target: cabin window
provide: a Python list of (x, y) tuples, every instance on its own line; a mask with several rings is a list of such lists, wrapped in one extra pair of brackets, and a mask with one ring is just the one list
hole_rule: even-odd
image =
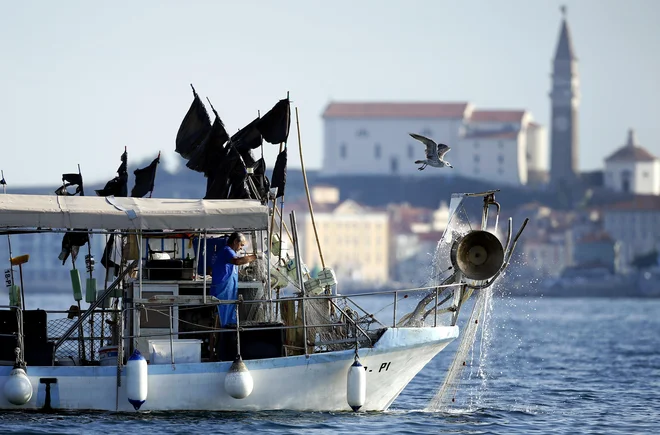
[(342, 143), (340, 147), (340, 156), (342, 159), (346, 159), (347, 157), (347, 147), (345, 143)]
[(378, 143), (376, 143), (374, 149), (374, 155), (376, 159), (380, 159), (381, 157), (381, 145)]

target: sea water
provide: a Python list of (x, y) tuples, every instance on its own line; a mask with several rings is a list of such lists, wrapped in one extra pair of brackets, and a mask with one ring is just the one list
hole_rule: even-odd
[(48, 434), (126, 433), (157, 434), (221, 433), (242, 434), (266, 433), (289, 434), (353, 434), (357, 433), (420, 434), (454, 433), (471, 434), (527, 434), (531, 433), (574, 434), (625, 434), (656, 433), (660, 427), (660, 299), (590, 299), (514, 298), (494, 294), (488, 329), (479, 338), (456, 396), (456, 406), (443, 411), (429, 411), (425, 409), (437, 391), (452, 360), (458, 341), (453, 342), (419, 373), (386, 412), (220, 412), (178, 413), (170, 412), (117, 414), (110, 412), (80, 413), (75, 412), (45, 413), (4, 412), (0, 414), (0, 432), (5, 433)]

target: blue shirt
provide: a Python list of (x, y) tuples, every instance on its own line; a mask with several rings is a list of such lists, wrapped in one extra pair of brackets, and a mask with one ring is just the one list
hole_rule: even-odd
[(231, 260), (237, 257), (236, 252), (230, 247), (226, 245), (216, 256), (215, 260), (212, 267), (212, 285), (218, 285), (228, 280), (231, 276), (233, 274), (237, 275), (238, 267), (230, 262)]

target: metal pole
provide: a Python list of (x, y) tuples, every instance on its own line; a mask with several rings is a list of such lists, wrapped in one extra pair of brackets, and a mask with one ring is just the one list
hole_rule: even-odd
[(435, 297), (434, 316), (434, 327), (437, 327), (437, 322), (438, 304), (438, 297), (439, 289), (440, 288), (436, 287), (435, 292)]
[(208, 256), (207, 247), (207, 234), (205, 229), (203, 234), (204, 238), (204, 242), (203, 255), (204, 259), (203, 266), (203, 303), (206, 304), (207, 290), (207, 254)]
[(295, 211), (291, 211), (290, 217), (291, 221), (293, 238), (293, 244), (298, 278), (302, 294), (301, 301), (301, 305), (303, 325), (303, 336), (305, 355), (308, 356), (307, 341), (307, 330), (305, 310), (305, 295), (302, 268), (302, 261), (300, 257), (299, 240), (295, 215)]
[(169, 309), (169, 320), (170, 318), (169, 325), (170, 332), (169, 336), (170, 340), (170, 345), (171, 363), (174, 368), (175, 361), (174, 363), (173, 346), (173, 308), (170, 304)]
[(398, 293), (396, 290), (394, 293), (393, 313), (393, 327), (396, 327), (396, 315), (397, 307)]
[[(143, 244), (144, 240), (142, 230), (138, 230), (138, 234), (137, 236), (138, 240), (139, 268), (139, 282), (137, 295), (135, 295), (135, 290), (134, 290), (133, 298), (142, 298), (143, 268), (144, 264), (143, 257)], [(140, 313), (136, 307), (134, 302), (133, 305), (134, 311), (133, 309), (134, 320), (133, 322), (135, 330), (133, 334), (139, 337), (141, 336)], [(138, 340), (139, 339), (135, 339), (133, 343), (134, 349), (137, 348)], [(149, 249), (147, 249), (147, 256), (149, 252)], [(135, 285), (133, 288), (135, 289)], [(148, 244), (148, 238), (147, 241)]]
[(237, 347), (237, 356), (239, 356), (239, 358), (241, 354), (240, 337), (240, 315), (239, 304), (237, 303), (235, 304), (236, 318), (236, 327)]

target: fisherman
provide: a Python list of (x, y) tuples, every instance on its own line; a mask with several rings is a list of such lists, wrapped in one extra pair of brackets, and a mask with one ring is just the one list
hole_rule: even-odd
[[(212, 266), (212, 274), (211, 295), (221, 300), (236, 300), (238, 297), (238, 265), (241, 265), (250, 263), (258, 258), (257, 254), (250, 254), (240, 257), (236, 253), (245, 246), (246, 242), (245, 236), (239, 232), (234, 232), (229, 237), (226, 244), (219, 253), (217, 253), (215, 261)], [(218, 313), (221, 327), (232, 324), (236, 324), (236, 308), (235, 304), (220, 304), (218, 307)]]

